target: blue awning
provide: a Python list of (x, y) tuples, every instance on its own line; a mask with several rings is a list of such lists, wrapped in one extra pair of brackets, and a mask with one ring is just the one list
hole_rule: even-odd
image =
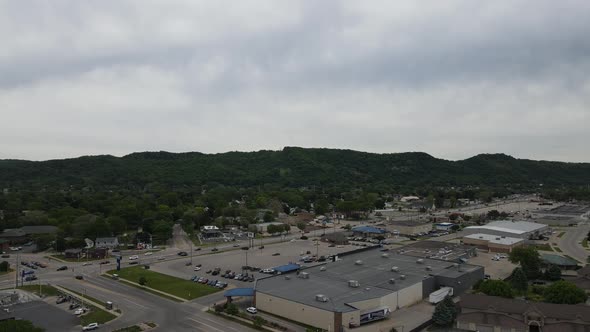
[(224, 292), (224, 296), (227, 297), (247, 296), (254, 296), (255, 292), (254, 288), (233, 288), (235, 289), (230, 289)]
[(281, 273), (285, 273), (295, 271), (300, 269), (300, 265), (292, 263), (290, 264), (289, 264), (278, 266), (273, 268), (274, 270)]

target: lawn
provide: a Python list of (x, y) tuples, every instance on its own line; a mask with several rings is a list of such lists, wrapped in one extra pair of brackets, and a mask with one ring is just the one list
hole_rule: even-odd
[(88, 305), (91, 310), (89, 313), (81, 316), (81, 323), (83, 326), (92, 323), (97, 322), (95, 323), (103, 324), (116, 318), (115, 315), (97, 307)]
[(582, 245), (583, 247), (587, 248), (589, 247), (588, 242), (588, 238), (584, 238), (583, 242), (582, 240)]
[(552, 247), (547, 243), (542, 243), (544, 244), (536, 244), (530, 245), (536, 248), (537, 250), (548, 251), (553, 251)]
[[(55, 296), (59, 295), (59, 291), (55, 288), (51, 286), (45, 285), (41, 285), (41, 291), (43, 295), (50, 296)], [(39, 291), (40, 289), (39, 285), (26, 285), (22, 286), (19, 286), (18, 289), (20, 289), (39, 295)]]
[(112, 270), (107, 273), (112, 274), (117, 273), (120, 278), (137, 283), (138, 283), (141, 276), (145, 277), (147, 281), (146, 286), (169, 294), (174, 295), (187, 300), (191, 300), (197, 298), (217, 292), (220, 289), (176, 277), (148, 270), (147, 270), (140, 266), (135, 266), (122, 269), (120, 271)]
[(138, 332), (142, 331), (140, 327), (136, 325), (135, 325), (133, 326), (132, 326), (120, 329), (113, 331), (114, 332)]

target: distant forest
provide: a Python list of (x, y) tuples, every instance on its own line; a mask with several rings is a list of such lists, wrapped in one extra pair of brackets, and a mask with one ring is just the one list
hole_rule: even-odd
[(317, 214), (338, 212), (350, 218), (364, 218), (370, 211), (383, 208), (398, 195), (417, 195), (425, 198), (428, 205), (455, 207), (460, 198), (489, 202), (495, 197), (504, 197), (513, 193), (539, 193), (548, 198), (561, 200), (590, 199), (590, 164), (523, 160), (504, 155), (480, 155), (461, 161), (449, 161), (435, 158), (425, 153), (377, 154), (335, 149), (310, 149), (287, 147), (281, 151), (233, 152), (218, 154), (152, 152), (130, 154), (121, 158), (110, 156), (95, 156), (38, 162), (14, 160), (0, 160), (0, 230), (28, 225), (54, 225), (59, 227), (58, 235), (38, 236), (35, 240), (40, 251), (53, 244), (57, 250), (85, 246), (84, 239), (102, 236), (119, 236), (124, 241), (139, 228), (153, 235), (154, 243), (164, 243), (170, 238), (173, 224), (178, 222), (192, 235), (200, 226), (213, 223), (221, 227), (231, 224), (246, 227), (253, 223), (275, 220), (281, 213), (291, 214), (298, 211), (311, 211)]
[(400, 189), (430, 186), (477, 186), (521, 188), (587, 186), (590, 182), (590, 164), (541, 161), (518, 159), (502, 154), (482, 154), (465, 160), (451, 161), (435, 158), (425, 153), (413, 152), (408, 153), (380, 154), (334, 149), (311, 149), (286, 146), (283, 151), (234, 152), (216, 154), (152, 152), (134, 153), (123, 157), (103, 156), (89, 156), (70, 159), (37, 162), (17, 160), (0, 160), (0, 188), (29, 189), (56, 189), (89, 187), (98, 190), (111, 188), (144, 189), (154, 186), (162, 186), (169, 189), (202, 186), (214, 187), (219, 185), (245, 187), (272, 185), (284, 188), (298, 188), (314, 186), (325, 188), (363, 188)]

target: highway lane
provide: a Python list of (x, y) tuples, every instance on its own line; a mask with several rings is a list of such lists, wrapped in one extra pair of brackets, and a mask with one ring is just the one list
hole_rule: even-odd
[(587, 258), (589, 255), (589, 251), (584, 248), (581, 244), (582, 240), (585, 238), (590, 230), (590, 225), (586, 222), (582, 222), (577, 226), (568, 228), (565, 233), (561, 238), (557, 238), (559, 248), (566, 254), (580, 261), (584, 266), (587, 262)]

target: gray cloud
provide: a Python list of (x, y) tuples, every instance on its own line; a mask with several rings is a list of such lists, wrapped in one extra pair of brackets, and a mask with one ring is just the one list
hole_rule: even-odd
[(280, 3), (273, 1), (238, 2), (232, 1), (102, 1), (93, 3), (74, 1), (20, 1), (0, 3), (0, 158), (49, 159), (91, 154), (123, 155), (134, 151), (155, 150), (218, 152), (236, 150), (279, 149), (286, 145), (347, 148), (377, 152), (425, 151), (437, 157), (460, 159), (484, 152), (502, 152), (525, 158), (590, 162), (590, 154), (583, 143), (589, 141), (590, 69), (590, 3), (579, 1), (503, 1), (483, 2), (463, 1), (421, 2), (307, 1)]

